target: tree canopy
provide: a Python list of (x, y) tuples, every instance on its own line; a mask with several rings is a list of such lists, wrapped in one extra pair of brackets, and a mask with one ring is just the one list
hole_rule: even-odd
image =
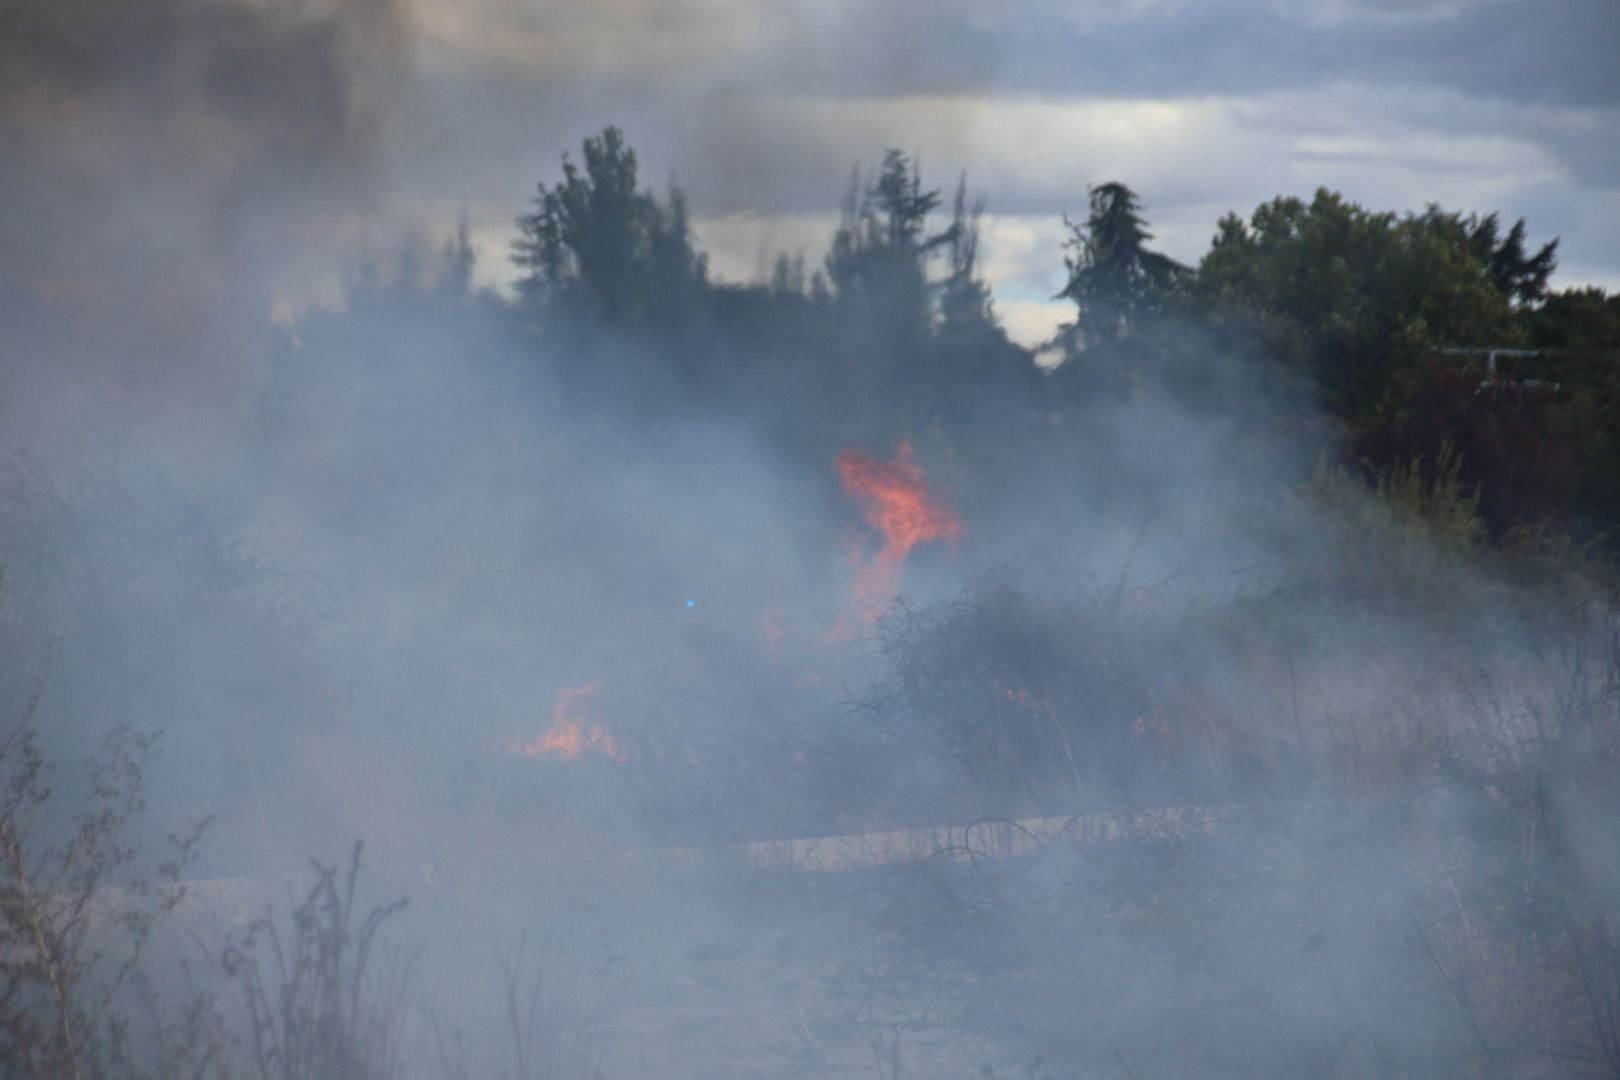
[(516, 219), (520, 234), (514, 245), (514, 260), (525, 272), (518, 287), (527, 302), (627, 329), (666, 327), (684, 321), (700, 302), (707, 280), (706, 260), (693, 246), (684, 197), (673, 185), (664, 201), (638, 186), (637, 159), (618, 128), (608, 127), (600, 135), (583, 140), (584, 170), (564, 155), (562, 180), (554, 185), (540, 184), (531, 210)]
[(847, 317), (874, 323), (899, 343), (920, 341), (928, 331), (930, 311), (927, 263), (931, 256), (953, 240), (955, 227), (930, 235), (927, 231), (928, 217), (940, 204), (939, 190), (924, 190), (917, 165), (899, 150), (889, 150), (877, 175), (863, 188), (858, 173), (852, 177), (841, 220), (826, 257), (825, 272), (837, 304)]
[[(1600, 291), (1551, 292), (1559, 241), (1533, 245), (1523, 218), (1506, 227), (1498, 212), (1454, 211), (1434, 205), (1408, 213), (1367, 208), (1324, 187), (1309, 198), (1281, 196), (1221, 219), (1207, 252), (1191, 267), (1155, 249), (1142, 197), (1123, 181), (1087, 187), (1085, 222), (1070, 222), (1062, 256), (1068, 280), (1057, 294), (1077, 311), (1054, 341), (1066, 360), (1055, 379), (1043, 377), (1030, 350), (1008, 340), (982, 269), (979, 228), (985, 200), (969, 197), (964, 176), (948, 204), (910, 155), (891, 148), (871, 175), (853, 172), (837, 225), (813, 273), (802, 254), (776, 256), (769, 274), (754, 283), (711, 282), (678, 188), (660, 197), (640, 184), (635, 154), (616, 127), (584, 140), (580, 162), (564, 155), (559, 181), (540, 184), (534, 203), (518, 220), (519, 308), (555, 325), (603, 327), (642, 341), (645, 352), (606, 351), (583, 365), (598, 368), (577, 389), (599, 396), (609, 384), (667, 389), (770, 419), (772, 436), (806, 449), (853, 438), (941, 438), (991, 401), (1012, 402), (1018, 425), (1056, 417), (1072, 423), (1151, 382), (1208, 397), (1220, 365), (1252, 364), (1278, 387), (1305, 389), (1341, 428), (1350, 457), (1376, 473), (1412, 458), (1454, 461), (1493, 525), (1509, 529), (1530, 520), (1571, 521), (1570, 505), (1610, 486), (1583, 479), (1620, 451), (1617, 409), (1536, 405), (1535, 413), (1485, 409), (1460, 397), (1469, 377), (1435, 376), (1435, 347), (1534, 346), (1576, 359), (1581, 375), (1556, 375), (1592, 388), (1613, 383), (1592, 360), (1620, 346), (1616, 301)], [(464, 237), (443, 256), (452, 293), (466, 293), (470, 251)]]
[(1401, 373), (1413, 368), (1428, 345), (1512, 344), (1523, 339), (1508, 300), (1477, 253), (1475, 236), (1464, 219), (1432, 209), (1420, 216), (1370, 211), (1323, 188), (1309, 201), (1281, 196), (1257, 208), (1247, 222), (1233, 213), (1222, 219), (1209, 251), (1201, 260), (1193, 290), (1200, 312), (1256, 344), (1282, 364), (1314, 378), (1331, 407), (1352, 418), (1366, 418), (1401, 394)]

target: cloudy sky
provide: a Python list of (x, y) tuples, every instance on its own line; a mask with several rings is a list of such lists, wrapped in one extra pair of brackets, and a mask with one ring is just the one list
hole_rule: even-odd
[[(1104, 0), (1000, 0), (617, 0), (592, 4), (502, 0), (415, 0), (419, 102), (430, 120), (393, 142), (401, 208), (466, 201), (487, 250), (497, 255), (513, 211), (537, 179), (554, 177), (559, 153), (605, 122), (623, 126), (654, 181), (673, 176), (689, 194), (715, 267), (723, 276), (750, 277), (780, 248), (818, 259), (851, 167), (896, 146), (918, 155), (927, 181), (948, 189), (962, 170), (989, 201), (987, 257), (1005, 319), (1027, 340), (1063, 312), (1045, 301), (1061, 282), (1062, 213), (1084, 214), (1086, 184), (1119, 178), (1140, 192), (1163, 250), (1188, 261), (1200, 256), (1221, 213), (1326, 185), (1377, 208), (1418, 209), (1430, 201), (1527, 217), (1534, 238), (1563, 237), (1560, 282), (1620, 286), (1620, 3), (1610, 0), (1325, 0)], [(487, 259), (488, 274), (509, 272)]]
[[(1, 186), (31, 210), (0, 230), (6, 246), (97, 248), (106, 229), (65, 222), (69, 200), (104, 197), (151, 212), (120, 215), (117, 235), (126, 247), (160, 237), (173, 263), (194, 260), (260, 276), (282, 306), (321, 292), (358, 243), (383, 248), (413, 228), (441, 234), (466, 209), (490, 284), (509, 280), (511, 224), (539, 181), (557, 177), (559, 155), (608, 123), (623, 127), (653, 185), (673, 179), (686, 191), (717, 275), (752, 278), (781, 250), (819, 261), (852, 167), (897, 146), (920, 158), (925, 182), (950, 190), (960, 172), (988, 199), (986, 257), (1004, 319), (1024, 341), (1040, 338), (1065, 311), (1048, 300), (1061, 282), (1062, 214), (1083, 215), (1087, 184), (1119, 179), (1139, 191), (1163, 251), (1196, 261), (1222, 213), (1326, 185), (1374, 208), (1420, 209), (1428, 202), (1527, 218), (1533, 241), (1562, 237), (1559, 285), (1620, 285), (1620, 3), (1613, 0), (1004, 0), (115, 0), (5, 0), (0, 13), (0, 148), (22, 164)], [(205, 218), (207, 235), (181, 243), (172, 220)], [(248, 256), (280, 243), (285, 257)]]

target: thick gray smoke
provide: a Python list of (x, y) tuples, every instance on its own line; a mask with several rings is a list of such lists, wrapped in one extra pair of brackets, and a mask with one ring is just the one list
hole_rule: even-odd
[(175, 377), (150, 370), (158, 362), (201, 364), (230, 347), (216, 326), (221, 311), (264, 312), (286, 281), (326, 274), (343, 251), (334, 242), (358, 212), (373, 206), (375, 152), (382, 109), (410, 47), (404, 16), (390, 0), (334, 3), (171, 1), (133, 3), (19, 1), (0, 9), (0, 152), (7, 162), (0, 189), (7, 210), (0, 226), (0, 286), (8, 296), (36, 297), (74, 315), (93, 341), (123, 341), (129, 354), (122, 365), (102, 354), (85, 378), (141, 382)]
[[(806, 287), (716, 289), (733, 322), (704, 315), (656, 335), (554, 318), (470, 287), (467, 248), (413, 236), (365, 258), (353, 222), (373, 205), (385, 125), (414, 50), (409, 20), (393, 2), (24, 2), (0, 7), (0, 379), (0, 728), (29, 720), (58, 769), (38, 817), (40, 842), (72, 834), (97, 792), (74, 767), (122, 725), (164, 734), (131, 830), (133, 869), (155, 874), (165, 839), (210, 816), (179, 930), (150, 951), (156, 1001), (185, 1002), (175, 960), (236, 934), (218, 1022), (240, 1033), (242, 970), (276, 978), (266, 953), (242, 945), (253, 912), (301, 897), (310, 858), (340, 864), (356, 838), (368, 845), (356, 909), (405, 893), (412, 906), (387, 921), (398, 968), (377, 949), (354, 1044), (408, 1076), (990, 1075), (1547, 1075), (1558, 1060), (1612, 1076), (1616, 968), (1615, 627), (1590, 585), (1564, 572), (1509, 573), (1478, 554), (1466, 497), (1393, 474), (1377, 494), (1335, 462), (1341, 447), (1308, 392), (1176, 325), (1144, 345), (1185, 362), (1044, 371), (1002, 336), (972, 338), (953, 377), (882, 398), (916, 358), (885, 347), (891, 296), (837, 310)], [(845, 451), (915, 476), (958, 526), (903, 553), (892, 596), (860, 591), (893, 542), (837, 472)], [(351, 259), (341, 303), (268, 318), (289, 277), (327, 275)], [(1001, 75), (967, 44), (925, 66), (943, 84), (954, 56), (971, 82)], [(872, 81), (909, 26), (897, 6), (870, 40)], [(823, 339), (807, 311), (844, 317)], [(93, 882), (98, 904), (129, 883)], [(286, 1012), (260, 1028), (292, 1037)]]

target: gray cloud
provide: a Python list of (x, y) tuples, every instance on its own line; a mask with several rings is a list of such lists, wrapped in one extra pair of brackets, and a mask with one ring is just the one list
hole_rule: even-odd
[(688, 32), (651, 34), (633, 12), (642, 5), (622, 2), (580, 9), (596, 14), (537, 22), (507, 0), (484, 0), (477, 25), (440, 26), (443, 47), (474, 61), (568, 80), (585, 74), (662, 88), (694, 76), (714, 89), (867, 97), (924, 94), (1016, 93), (1170, 97), (1258, 92), (1323, 85), (1351, 76), (1372, 82), (1435, 86), (1514, 100), (1574, 105), (1614, 104), (1620, 97), (1611, 57), (1620, 41), (1620, 14), (1604, 0), (1572, 0), (1407, 4), (1226, 4), (1203, 0), (1103, 5), (1024, 0), (992, 6), (961, 0), (891, 0), (887, 3), (765, 4), (750, 0), (688, 6), (672, 24)]
[[(483, 208), (486, 230), (515, 211), (537, 180), (554, 175), (558, 156), (606, 122), (625, 127), (653, 183), (674, 175), (702, 214), (807, 214), (834, 209), (853, 165), (895, 145), (919, 153), (931, 182), (947, 187), (964, 168), (1001, 213), (1054, 215), (1079, 209), (1088, 182), (1125, 178), (1173, 218), (1210, 207), (1245, 209), (1277, 192), (1307, 192), (1323, 184), (1413, 210), (1429, 199), (1520, 213), (1526, 186), (1562, 185), (1571, 200), (1620, 184), (1620, 86), (1611, 61), (1620, 26), (1611, 5), (1575, 0), (1532, 6), (1516, 1), (1217, 5), (1206, 0), (1151, 0), (1130, 4), (916, 2), (763, 4), (746, 0), (678, 6), (680, 33), (651, 35), (631, 2), (573, 8), (538, 22), (508, 0), (485, 0), (458, 22), (423, 15), (424, 47), (435, 55), (422, 87), (429, 133), (394, 148), (419, 200), (449, 188)], [(1375, 160), (1389, 167), (1365, 192), (1354, 189)]]
[(1351, 10), (1327, 19), (1307, 5), (1183, 3), (1166, 12), (1155, 5), (1128, 17), (1078, 17), (1066, 6), (1035, 3), (1000, 5), (988, 17), (983, 6), (956, 0), (940, 4), (890, 4), (884, 21), (850, 27), (862, 47), (794, 50), (771, 61), (771, 69), (816, 85), (834, 77), (847, 94), (974, 92), (986, 88), (1069, 97), (1087, 95), (1170, 97), (1243, 94), (1321, 86), (1351, 78), (1373, 84), (1428, 86), (1517, 101), (1586, 106), (1620, 103), (1620, 82), (1611, 59), (1620, 43), (1620, 14), (1613, 5), (1591, 0), (1556, 0), (1550, 3), (1486, 3), (1441, 10), (1418, 22), (1364, 17)]

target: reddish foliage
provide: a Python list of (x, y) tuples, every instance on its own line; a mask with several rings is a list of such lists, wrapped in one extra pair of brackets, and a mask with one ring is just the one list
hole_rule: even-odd
[(1569, 523), (1580, 469), (1580, 441), (1567, 407), (1550, 388), (1510, 382), (1481, 383), (1477, 371), (1438, 365), (1422, 374), (1401, 418), (1372, 433), (1362, 442), (1362, 454), (1379, 467), (1420, 459), (1426, 470), (1434, 467), (1448, 444), (1461, 458), (1460, 479), (1479, 496), (1479, 512), (1489, 527), (1498, 534), (1517, 527), (1538, 525), (1562, 528)]

